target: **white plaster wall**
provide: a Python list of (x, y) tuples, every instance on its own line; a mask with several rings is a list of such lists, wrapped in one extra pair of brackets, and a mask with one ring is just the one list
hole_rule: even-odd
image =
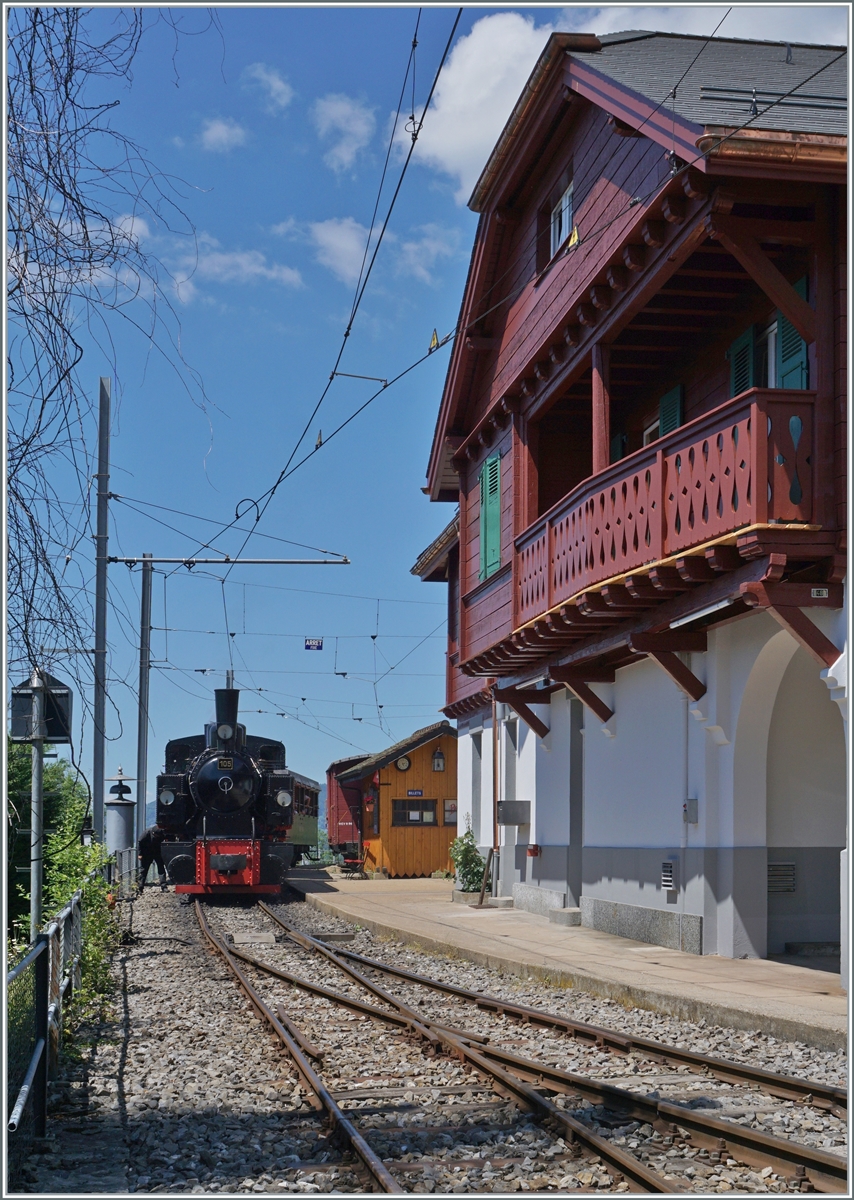
[(458, 728), (457, 753), (457, 785), (458, 807), (458, 833), (463, 834), (467, 828), (467, 821), (473, 821), (473, 806), (471, 786), (472, 778), (472, 741), (470, 728), (467, 724), (459, 723)]
[(799, 648), (785, 671), (774, 706), (767, 752), (767, 840), (770, 847), (839, 847), (845, 845), (845, 798), (846, 770), (843, 722), (838, 708), (820, 677), (820, 667), (804, 649)]
[(493, 736), (492, 721), (491, 716), (484, 718), (482, 726), (481, 800), (480, 847), (491, 847), (493, 843)]
[(655, 847), (680, 844), (684, 781), (684, 738), (682, 693), (656, 663), (644, 660), (618, 671), (612, 690), (615, 715), (612, 721), (614, 736), (602, 736), (602, 723), (587, 710), (584, 719), (584, 843), (589, 846), (626, 847)]
[(569, 797), (570, 793), (570, 698), (565, 688), (552, 694), (549, 714), (550, 732), (547, 738), (540, 740), (537, 747), (535, 779), (536, 807), (532, 825), (532, 841), (542, 845), (568, 845), (570, 841)]

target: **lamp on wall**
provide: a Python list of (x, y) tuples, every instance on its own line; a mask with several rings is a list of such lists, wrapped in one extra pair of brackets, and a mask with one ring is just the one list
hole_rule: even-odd
[(445, 772), (445, 757), (441, 747), (437, 747), (432, 756), (432, 768), (433, 772)]

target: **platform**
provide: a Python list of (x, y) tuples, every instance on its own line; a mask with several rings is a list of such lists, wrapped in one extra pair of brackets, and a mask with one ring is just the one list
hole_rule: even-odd
[(639, 942), (579, 926), (558, 926), (546, 917), (514, 909), (477, 908), (451, 903), (452, 882), (445, 880), (352, 880), (335, 877), (322, 869), (298, 869), (289, 875), (289, 884), (314, 907), (383, 935), (524, 977), (542, 978), (558, 986), (576, 987), (596, 995), (692, 1021), (702, 1020), (732, 1028), (756, 1030), (785, 1041), (798, 1041), (828, 1050), (847, 1047), (847, 998), (837, 974), (787, 962), (759, 959), (733, 960), (715, 956), (699, 956)]

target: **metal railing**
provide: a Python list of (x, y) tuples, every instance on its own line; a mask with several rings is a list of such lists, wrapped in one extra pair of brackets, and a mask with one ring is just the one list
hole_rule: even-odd
[(9, 1178), (13, 1178), (30, 1148), (33, 1138), (43, 1138), (46, 1133), (48, 1079), (56, 1073), (61, 1041), (63, 1007), (81, 985), (81, 963), (83, 946), (82, 893), (80, 888), (61, 912), (55, 916), (38, 936), (21, 961), (7, 973), (7, 1046), (8, 1166)]
[(138, 854), (136, 846), (116, 851), (112, 879), (113, 884), (117, 885), (119, 897), (125, 899), (132, 897), (136, 892), (138, 882)]

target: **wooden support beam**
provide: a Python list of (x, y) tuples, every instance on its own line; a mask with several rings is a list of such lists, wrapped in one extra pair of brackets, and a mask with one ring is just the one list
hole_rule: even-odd
[(783, 313), (805, 341), (810, 345), (816, 341), (816, 314), (806, 301), (802, 299), (762, 249), (758, 242), (741, 226), (737, 218), (716, 216), (707, 219), (707, 230), (750, 274), (753, 279), (762, 290)]
[(744, 565), (744, 560), (735, 547), (729, 546), (714, 546), (706, 549), (705, 558), (715, 573), (722, 573), (732, 571)]
[(830, 584), (824, 587), (797, 583), (765, 583), (761, 582), (741, 584), (740, 590), (745, 602), (751, 607), (764, 609), (824, 668), (830, 667), (839, 657), (841, 652), (801, 609), (811, 606), (840, 608), (842, 604), (842, 584)]
[(605, 470), (610, 464), (610, 346), (598, 342), (592, 347), (592, 473), (595, 475)]
[(672, 652), (707, 652), (707, 634), (705, 630), (689, 630), (677, 629), (651, 633), (640, 632), (629, 635), (628, 642), (630, 648), (639, 653)]
[[(538, 717), (533, 713), (526, 703), (519, 699), (519, 692), (513, 688), (494, 688), (493, 693), (495, 699), (505, 702), (533, 731), (538, 737), (543, 738), (549, 733), (549, 727)], [(526, 690), (524, 694), (529, 694), (531, 690)]]
[(573, 693), (582, 704), (593, 712), (604, 725), (614, 715), (612, 710), (586, 684), (577, 679), (572, 681), (564, 680), (564, 686)]
[(684, 581), (701, 583), (708, 582), (716, 578), (717, 573), (705, 557), (692, 556), (676, 560), (676, 568), (679, 575)]
[(527, 704), (549, 704), (551, 694), (558, 690), (560, 685), (556, 683), (540, 689), (532, 687), (515, 687), (503, 688), (499, 686), (493, 689), (495, 699), (509, 703), (516, 701)]
[(650, 655), (671, 678), (682, 691), (695, 701), (699, 700), (706, 692), (706, 687), (672, 651), (649, 651)]

